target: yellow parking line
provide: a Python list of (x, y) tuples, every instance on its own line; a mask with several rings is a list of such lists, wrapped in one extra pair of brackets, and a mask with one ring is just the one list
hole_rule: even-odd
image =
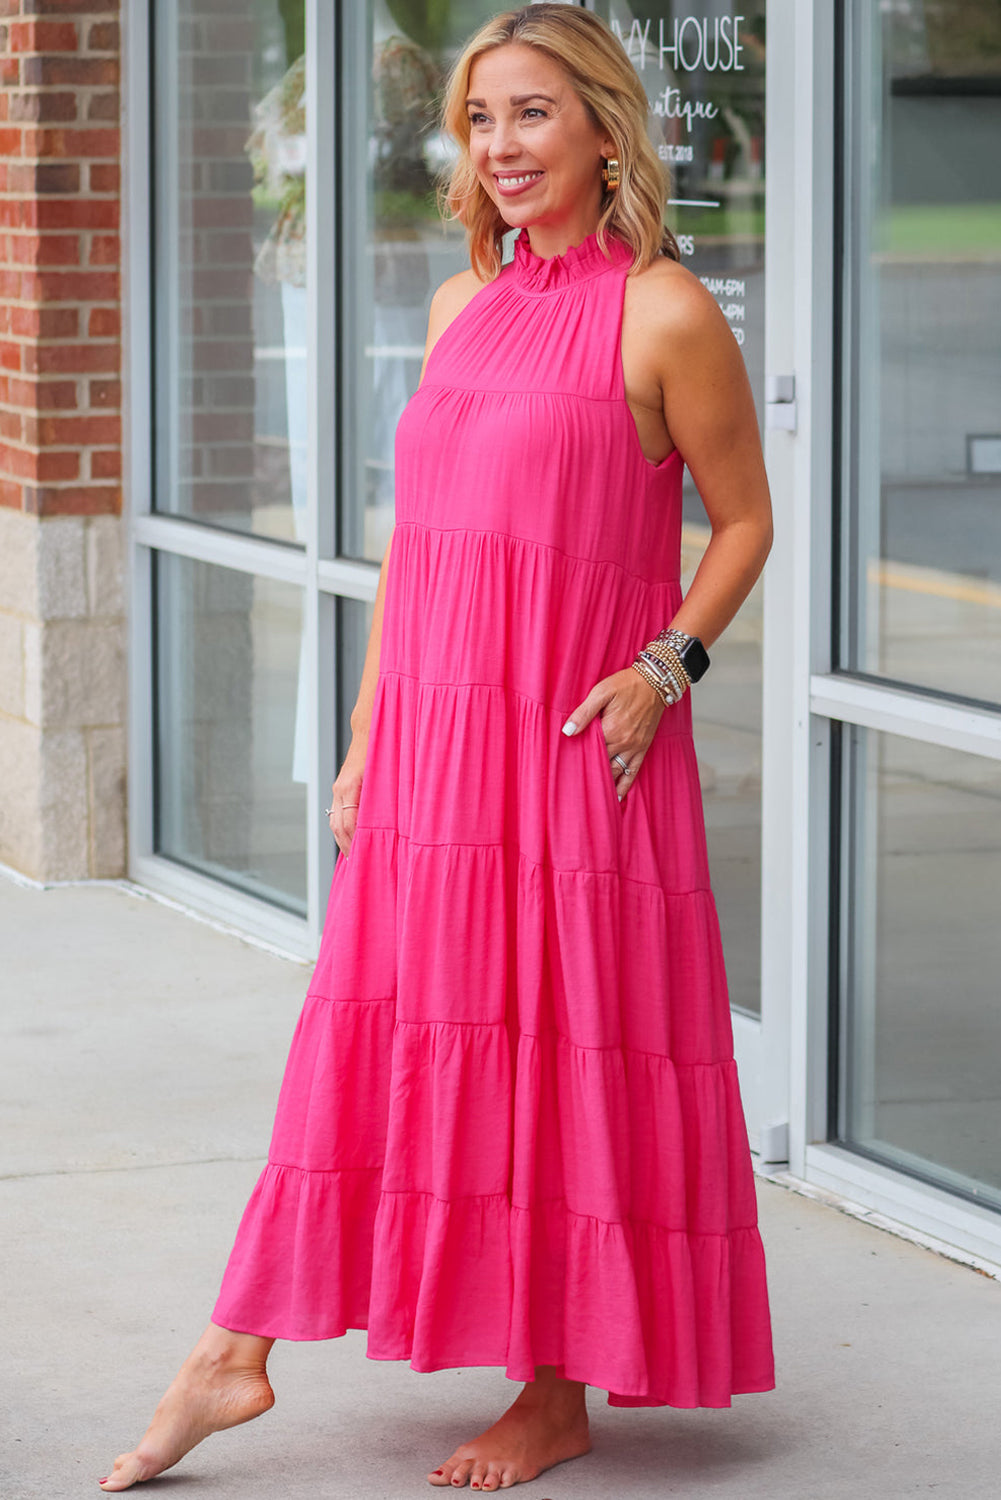
[(904, 565), (885, 560), (872, 560), (869, 565), (868, 576), (870, 582), (885, 587), (961, 602), (1001, 609), (1001, 588), (991, 583), (965, 579), (961, 575), (949, 574), (936, 570)]
[[(867, 572), (868, 582), (872, 585), (944, 599), (1001, 609), (1001, 587), (993, 583), (966, 578), (962, 575), (916, 565), (908, 565), (884, 559), (870, 559)], [(682, 549), (693, 551), (703, 551), (711, 536), (711, 528), (695, 523), (685, 522), (682, 527)]]

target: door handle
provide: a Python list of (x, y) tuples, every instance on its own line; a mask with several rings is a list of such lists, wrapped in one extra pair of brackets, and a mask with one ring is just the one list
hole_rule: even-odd
[(767, 428), (795, 431), (797, 426), (797, 409), (795, 393), (795, 375), (769, 375), (765, 375), (765, 424)]

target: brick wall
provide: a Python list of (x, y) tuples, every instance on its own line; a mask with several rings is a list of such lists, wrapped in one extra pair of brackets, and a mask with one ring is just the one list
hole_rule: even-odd
[(121, 521), (120, 196), (119, 0), (0, 0), (0, 860), (43, 880), (116, 875), (125, 871), (124, 732), (125, 676)]

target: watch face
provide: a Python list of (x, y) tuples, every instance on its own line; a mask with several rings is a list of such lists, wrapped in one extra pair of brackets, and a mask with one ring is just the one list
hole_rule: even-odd
[(700, 680), (710, 665), (710, 660), (705, 648), (698, 637), (692, 637), (680, 653), (681, 659), (690, 680), (694, 683)]

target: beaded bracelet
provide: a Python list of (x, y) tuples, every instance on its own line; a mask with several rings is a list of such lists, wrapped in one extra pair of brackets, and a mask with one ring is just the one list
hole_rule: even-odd
[(649, 643), (644, 649), (646, 653), (662, 661), (674, 674), (681, 685), (682, 692), (692, 684), (677, 647), (662, 634)]
[(652, 686), (666, 707), (670, 706), (676, 700), (666, 680), (656, 673), (637, 657), (631, 664), (632, 668)]
[(657, 692), (666, 706), (670, 706), (679, 701), (691, 684), (691, 680), (682, 660), (677, 647), (689, 639), (684, 634), (668, 627), (638, 652), (632, 666)]
[(685, 690), (685, 684), (684, 677), (678, 673), (667, 663), (644, 648), (638, 654), (638, 659), (642, 662), (664, 682), (670, 690), (672, 701), (677, 701), (682, 697)]

